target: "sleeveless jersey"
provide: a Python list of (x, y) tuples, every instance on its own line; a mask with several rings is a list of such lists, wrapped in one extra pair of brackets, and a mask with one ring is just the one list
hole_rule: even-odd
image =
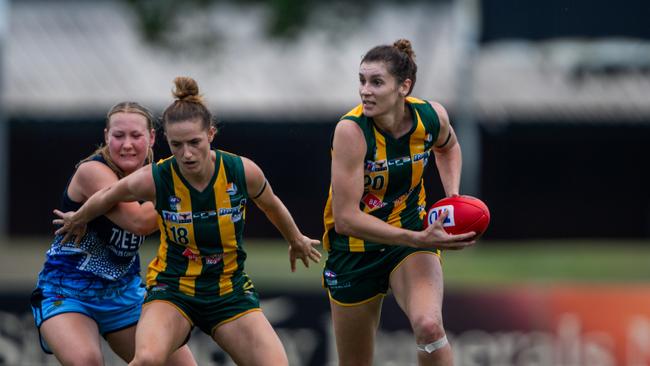
[(149, 265), (147, 276), (147, 286), (155, 291), (164, 289), (175, 290), (190, 296), (225, 295), (234, 291), (239, 292), (251, 288), (251, 284), (244, 272), (244, 262), (247, 257), (242, 245), (245, 216), (245, 208), (248, 196), (243, 163), (240, 157), (220, 150), (216, 150), (215, 171), (208, 185), (201, 193), (189, 184), (181, 174), (178, 164), (173, 156), (153, 164), (152, 168), (156, 191), (156, 208), (159, 214), (160, 244), (157, 256)]
[[(437, 138), (440, 126), (438, 116), (432, 106), (426, 101), (407, 96), (406, 103), (413, 117), (413, 128), (398, 140), (378, 129), (371, 118), (364, 116), (361, 103), (340, 119), (354, 121), (363, 131), (367, 150), (364, 159), (364, 191), (359, 206), (361, 210), (382, 220), (391, 225), (412, 230), (421, 230), (425, 213), (426, 198), (423, 182), (423, 173), (429, 159), (433, 145)], [(334, 229), (334, 219), (332, 209), (332, 193), (331, 185), (324, 213), (325, 232), (323, 238), (324, 247), (328, 250), (332, 249), (355, 252), (361, 252), (381, 249), (385, 245), (339, 234)]]
[[(127, 275), (139, 275), (140, 265), (138, 251), (144, 240), (144, 236), (134, 234), (116, 225), (105, 216), (101, 216), (87, 223), (87, 232), (79, 245), (73, 242), (62, 242), (63, 235), (56, 235), (52, 244), (47, 252), (43, 272), (57, 271), (64, 274), (70, 278), (78, 275), (82, 277), (88, 275), (115, 281)], [(73, 201), (67, 194), (69, 181), (62, 196), (61, 211), (77, 211), (83, 204)], [(105, 160), (99, 154), (90, 159), (106, 164)]]

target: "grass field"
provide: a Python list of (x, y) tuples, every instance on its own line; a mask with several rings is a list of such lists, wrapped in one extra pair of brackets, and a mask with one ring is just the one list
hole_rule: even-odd
[[(443, 253), (443, 265), (445, 282), (448, 287), (487, 286), (584, 282), (601, 283), (637, 283), (650, 282), (650, 242), (611, 240), (586, 241), (549, 241), (501, 242), (487, 241), (479, 242), (475, 247), (459, 251), (451, 251)], [(299, 267), (299, 273), (290, 275), (286, 250), (282, 244), (256, 241), (249, 243), (247, 269), (258, 285), (270, 286), (286, 284), (292, 287), (309, 288), (320, 285), (320, 273), (322, 265), (312, 266), (307, 270)]]
[[(591, 240), (515, 241), (510, 242), (488, 241), (479, 242), (475, 247), (459, 251), (444, 252), (443, 259), (446, 287), (495, 286), (585, 282), (590, 283), (650, 283), (650, 241), (608, 240)], [(246, 241), (246, 249), (249, 255), (245, 268), (260, 289), (287, 289), (305, 291), (320, 291), (320, 276), (322, 264), (312, 265), (306, 270), (301, 264), (296, 273), (290, 273), (286, 246), (279, 240), (251, 240)], [(32, 286), (43, 260), (43, 255), (49, 244), (49, 238), (20, 238), (2, 241), (3, 254), (0, 258), (0, 286), (16, 288)], [(154, 255), (157, 243), (154, 237), (145, 243), (141, 252), (143, 267)]]

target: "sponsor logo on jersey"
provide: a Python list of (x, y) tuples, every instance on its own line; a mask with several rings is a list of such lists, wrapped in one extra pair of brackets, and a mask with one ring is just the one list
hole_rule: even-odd
[(324, 276), (327, 278), (336, 278), (337, 274), (332, 271), (328, 269), (327, 268), (324, 272)]
[(389, 167), (396, 166), (401, 166), (407, 164), (411, 162), (411, 157), (409, 156), (405, 156), (399, 158), (388, 160), (388, 162), (387, 162)]
[(384, 207), (388, 204), (384, 202), (375, 195), (371, 193), (368, 193), (363, 196), (362, 201), (365, 205), (367, 207), (373, 210), (376, 209)]
[(406, 193), (400, 196), (393, 201), (393, 205), (396, 206), (397, 206), (403, 203), (415, 190), (415, 189), (419, 187), (419, 184), (418, 186), (410, 188)]
[(433, 140), (433, 135), (431, 133), (427, 133), (425, 137), (425, 141), (428, 143), (432, 142)]
[(324, 274), (325, 280), (328, 286), (335, 286), (338, 284), (337, 275), (332, 271), (328, 269), (327, 268), (324, 272)]
[(232, 181), (230, 184), (229, 182), (226, 188), (226, 192), (231, 196), (236, 195), (238, 191), (237, 187)]
[(365, 166), (365, 171), (369, 173), (374, 172), (387, 170), (388, 167), (387, 162), (384, 158), (383, 160), (375, 161), (367, 160)]
[(213, 210), (209, 210), (211, 211), (193, 212), (192, 216), (194, 220), (199, 219), (208, 219), (217, 216), (217, 212)]
[(451, 227), (455, 226), (454, 211), (454, 205), (446, 205), (444, 206), (440, 206), (430, 210), (427, 218), (429, 225), (433, 224), (440, 216), (444, 211), (448, 211), (448, 214), (446, 218), (443, 223), (443, 227)]
[(237, 222), (241, 220), (243, 216), (243, 213), (241, 212), (234, 214), (231, 215), (231, 220), (233, 223)]
[(220, 253), (218, 254), (214, 254), (209, 256), (205, 256), (205, 263), (208, 264), (217, 264), (222, 261), (223, 256), (224, 255)]
[(145, 236), (137, 235), (119, 228), (113, 227), (109, 241), (109, 249), (116, 255), (122, 257), (130, 257), (136, 255), (138, 250), (145, 238)]
[(220, 208), (218, 212), (219, 217), (220, 216), (229, 215), (235, 215), (240, 213), (241, 209), (240, 207), (234, 207), (230, 208)]
[(413, 161), (416, 162), (423, 159), (426, 161), (428, 158), (430, 154), (429, 150), (424, 152), (413, 155)]
[(178, 205), (179, 205), (181, 201), (180, 198), (179, 198), (175, 196), (170, 196), (169, 199), (169, 205), (171, 210), (176, 211), (178, 210)]
[(202, 256), (199, 254), (188, 248), (183, 251), (182, 255), (190, 260), (198, 262), (204, 261), (207, 265), (217, 264), (222, 261), (223, 257), (222, 253), (213, 254), (208, 256)]
[(162, 212), (162, 217), (164, 221), (171, 223), (183, 224), (192, 223), (193, 215), (191, 211), (185, 212), (172, 212), (164, 210)]
[(237, 206), (229, 208), (221, 208), (217, 211), (219, 216), (230, 215), (231, 217), (231, 221), (233, 222), (237, 222), (241, 220), (242, 218), (246, 203), (246, 199), (242, 199), (240, 202), (239, 206)]
[(187, 258), (193, 261), (199, 261), (201, 260), (201, 256), (197, 253), (188, 248), (187, 248), (183, 251), (182, 255)]

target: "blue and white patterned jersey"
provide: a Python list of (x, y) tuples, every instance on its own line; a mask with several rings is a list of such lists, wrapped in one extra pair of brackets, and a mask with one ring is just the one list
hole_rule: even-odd
[[(41, 276), (48, 272), (84, 274), (95, 276), (108, 280), (115, 281), (129, 275), (139, 275), (140, 265), (138, 250), (146, 237), (134, 234), (121, 228), (104, 216), (100, 216), (87, 224), (87, 232), (79, 245), (72, 241), (63, 243), (63, 235), (56, 235), (46, 255), (46, 259)], [(65, 212), (80, 209), (81, 203), (72, 201), (68, 195), (67, 186), (63, 194), (61, 210)], [(104, 163), (103, 157), (98, 155), (92, 159)]]

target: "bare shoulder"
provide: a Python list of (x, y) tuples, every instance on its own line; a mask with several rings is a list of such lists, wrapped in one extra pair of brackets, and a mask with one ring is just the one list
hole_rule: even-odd
[(447, 111), (444, 106), (440, 103), (436, 101), (428, 101), (432, 107), (433, 107), (437, 114), (442, 124), (449, 124), (449, 117)]
[(86, 199), (98, 191), (118, 181), (118, 177), (107, 165), (97, 161), (88, 161), (79, 165), (72, 179), (68, 188), (68, 193), (71, 199), (78, 201)]
[(108, 178), (110, 180), (114, 181), (119, 180), (117, 176), (112, 170), (112, 169), (105, 164), (98, 161), (86, 161), (88, 162), (81, 163), (76, 170), (75, 175), (82, 180), (96, 179), (100, 180)]
[(342, 150), (355, 150), (361, 147), (365, 151), (365, 139), (361, 127), (351, 120), (345, 120), (345, 119), (338, 122), (334, 133), (333, 144), (333, 148), (335, 151)]
[(261, 168), (252, 160), (249, 158), (242, 156), (240, 156), (243, 166), (245, 174), (248, 176), (249, 173), (255, 173), (256, 171), (260, 171), (261, 173)]
[(356, 136), (363, 137), (362, 131), (358, 124), (351, 120), (347, 119), (343, 119), (336, 124), (335, 131), (335, 135), (344, 135), (352, 137)]
[(254, 196), (260, 190), (264, 183), (266, 179), (262, 170), (255, 162), (248, 158), (241, 156), (240, 157), (242, 160), (246, 184), (248, 188), (250, 193)]

